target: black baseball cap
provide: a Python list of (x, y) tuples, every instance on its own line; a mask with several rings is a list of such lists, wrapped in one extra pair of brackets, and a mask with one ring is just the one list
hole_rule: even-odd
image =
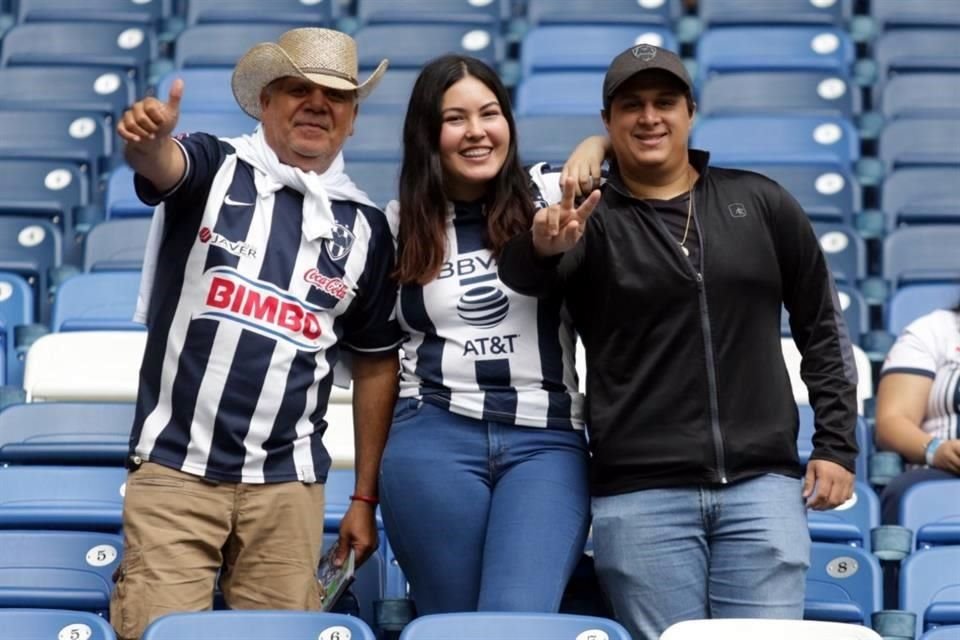
[(603, 84), (603, 108), (608, 111), (611, 101), (618, 88), (631, 77), (640, 72), (659, 69), (667, 72), (677, 77), (692, 95), (693, 89), (693, 84), (683, 63), (679, 56), (669, 50), (649, 44), (638, 44), (617, 55), (608, 67)]

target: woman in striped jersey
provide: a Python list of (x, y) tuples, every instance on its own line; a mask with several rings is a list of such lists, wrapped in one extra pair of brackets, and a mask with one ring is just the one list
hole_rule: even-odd
[[(404, 154), (397, 202), (389, 203), (387, 215), (397, 233), (399, 293), (396, 316), (408, 336), (402, 351), (400, 394), (381, 467), (380, 496), (387, 533), (409, 582), (419, 614), (479, 610), (557, 611), (567, 581), (583, 551), (589, 521), (588, 460), (574, 355), (575, 337), (559, 300), (540, 300), (515, 293), (498, 281), (496, 259), (506, 240), (530, 227), (538, 197), (518, 158), (516, 132), (507, 92), (494, 71), (476, 59), (448, 54), (425, 65), (413, 89), (404, 126)], [(583, 153), (597, 159), (577, 166), (599, 166), (604, 148), (586, 143)], [(535, 174), (542, 181), (542, 164)], [(568, 192), (578, 180), (570, 178)]]

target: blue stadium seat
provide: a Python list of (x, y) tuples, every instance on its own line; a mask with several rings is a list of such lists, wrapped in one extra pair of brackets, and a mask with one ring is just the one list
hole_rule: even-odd
[(886, 125), (881, 133), (878, 146), (878, 154), (887, 174), (898, 168), (913, 166), (950, 167), (954, 169), (960, 167), (960, 146), (956, 145), (960, 137), (960, 119), (900, 119)]
[(115, 640), (116, 636), (110, 624), (101, 616), (88, 612), (53, 609), (29, 608), (30, 609), (10, 608), (0, 610), (0, 627), (19, 640), (44, 640), (62, 635), (68, 639), (75, 637), (87, 640)]
[(919, 640), (957, 640), (960, 636), (960, 625), (949, 625), (945, 626), (940, 626), (927, 631), (920, 636)]
[(18, 385), (22, 384), (23, 366), (23, 354), (17, 342), (17, 327), (33, 323), (35, 316), (35, 298), (33, 288), (19, 275), (10, 272), (0, 271), (0, 323), (3, 333), (4, 350), (0, 352), (0, 366), (4, 371), (4, 384)]
[(488, 0), (484, 2), (473, 0), (406, 0), (399, 2), (392, 0), (356, 0), (356, 17), (360, 25), (389, 23), (454, 24), (484, 26), (499, 32), (510, 16), (510, 0)]
[(208, 68), (200, 67), (183, 68), (170, 71), (160, 78), (155, 94), (164, 100), (168, 97), (173, 81), (178, 78), (184, 80), (184, 91), (180, 106), (181, 112), (242, 112), (233, 95), (231, 86), (232, 68), (224, 66)]
[(881, 609), (882, 603), (881, 570), (878, 559), (862, 548), (829, 543), (815, 542), (811, 546), (811, 559), (806, 580), (804, 619), (842, 622), (869, 625), (872, 613)]
[(22, 465), (0, 467), (0, 529), (39, 529), (101, 531), (118, 532), (122, 523), (121, 514), (127, 469), (118, 467)]
[(16, 11), (17, 22), (112, 22), (133, 23), (150, 26), (156, 28), (172, 15), (172, 0), (155, 0), (131, 2), (130, 0), (84, 0), (83, 4), (70, 0), (13, 0)]
[(920, 28), (916, 29), (898, 29), (883, 33), (873, 45), (873, 57), (876, 61), (878, 78), (881, 82), (892, 73), (915, 72), (953, 72), (960, 71), (960, 57), (956, 53), (956, 31), (951, 29)]
[(957, 259), (957, 248), (960, 244), (960, 225), (925, 225), (898, 228), (884, 238), (882, 253), (882, 276), (891, 286), (895, 290), (907, 285), (923, 283), (953, 283), (960, 282), (960, 263)]
[(741, 25), (765, 24), (770, 25), (828, 25), (842, 27), (849, 21), (852, 14), (852, 0), (838, 0), (834, 2), (812, 2), (808, 0), (782, 0), (757, 2), (756, 0), (698, 0), (697, 13), (701, 21), (707, 26), (736, 24)]
[(813, 71), (829, 73), (845, 77), (849, 77), (855, 56), (854, 44), (848, 32), (837, 27), (795, 26), (751, 26), (745, 27), (718, 27), (705, 30), (697, 45), (698, 86), (703, 86), (707, 78), (716, 73), (760, 71)]
[(113, 124), (136, 99), (135, 87), (126, 75), (115, 71), (75, 66), (39, 67), (16, 66), (0, 69), (0, 109), (35, 109), (39, 105), (48, 110), (64, 110), (101, 113), (108, 128), (112, 128)]
[(814, 222), (813, 227), (821, 247), (835, 280), (840, 283), (855, 285), (866, 276), (866, 260), (867, 252), (864, 241), (854, 229), (842, 223)]
[(603, 107), (602, 98), (603, 71), (571, 71), (569, 72), (557, 72), (537, 73), (521, 78), (515, 90), (515, 115), (591, 115), (598, 117)]
[(606, 134), (600, 115), (562, 116), (546, 116), (528, 116), (518, 117), (516, 122), (519, 154), (522, 163), (529, 164), (545, 161), (559, 167), (563, 164), (576, 146), (587, 136)]
[(186, 25), (206, 23), (250, 23), (261, 24), (265, 22), (295, 24), (306, 27), (334, 27), (340, 12), (340, 3), (336, 0), (316, 0), (312, 1), (294, 0), (271, 0), (267, 11), (262, 0), (188, 0), (186, 7)]
[(60, 161), (36, 159), (0, 158), (0, 214), (24, 216), (37, 216), (47, 218), (65, 232), (73, 229), (77, 217), (84, 217), (81, 210), (90, 203), (90, 182), (88, 177), (82, 174), (78, 165)]
[(203, 132), (223, 138), (236, 137), (253, 133), (258, 122), (239, 109), (228, 112), (205, 112), (201, 111), (181, 112), (180, 116), (174, 131), (174, 135), (181, 133), (188, 133)]
[[(870, 310), (861, 292), (853, 284), (837, 284), (837, 291), (844, 317), (850, 337), (851, 342), (857, 345), (861, 344), (862, 338), (870, 332)], [(792, 334), (789, 322), (789, 316), (784, 309), (781, 318), (781, 336), (788, 336)]]
[(935, 480), (918, 483), (909, 488), (901, 499), (898, 518), (899, 524), (913, 530), (916, 550), (945, 545), (960, 545), (960, 478), (957, 479)]
[(851, 120), (861, 112), (860, 90), (844, 77), (828, 72), (791, 71), (787, 72), (766, 71), (760, 72), (725, 73), (709, 76), (700, 92), (698, 103), (699, 116), (730, 115), (784, 115), (789, 114), (818, 115), (847, 118)]
[(129, 403), (69, 402), (39, 402), (14, 404), (0, 410), (0, 464), (42, 464), (123, 466), (128, 452), (130, 431), (134, 418), (134, 405)]
[(67, 279), (59, 285), (55, 294), (51, 320), (52, 331), (131, 330), (143, 330), (144, 326), (132, 320), (137, 301), (141, 273), (134, 271), (122, 271), (114, 272), (105, 271), (93, 273), (80, 273)]
[(502, 612), (473, 612), (426, 615), (413, 620), (401, 633), (400, 640), (449, 640), (453, 638), (460, 640), (487, 640), (491, 638), (524, 638), (529, 640), (552, 638), (607, 638), (611, 640), (631, 640), (628, 631), (615, 621), (600, 617), (559, 614)]
[(547, 26), (534, 28), (526, 33), (521, 44), (520, 55), (521, 78), (542, 72), (592, 71), (605, 72), (612, 59), (621, 52), (637, 44), (652, 44), (675, 52), (679, 50), (676, 38), (669, 29), (652, 25), (587, 25), (583, 26)]
[(60, 231), (47, 221), (34, 218), (0, 216), (0, 270), (16, 273), (22, 276), (33, 288), (36, 305), (34, 310), (37, 321), (45, 321), (47, 317), (48, 293), (50, 289), (53, 270), (60, 266), (62, 258), (62, 239)]
[(939, 0), (912, 0), (908, 2), (901, 0), (870, 0), (869, 7), (871, 16), (875, 21), (880, 29), (884, 30), (894, 27), (929, 27), (960, 26), (960, 5), (954, 2)]
[(122, 536), (109, 533), (74, 531), (13, 531), (0, 531), (0, 607), (27, 607), (82, 610), (94, 612), (107, 610), (113, 582), (112, 574), (119, 565), (123, 547)]
[(154, 207), (144, 203), (137, 197), (134, 186), (134, 171), (126, 164), (115, 167), (110, 173), (106, 184), (105, 201), (105, 214), (107, 219), (135, 217), (147, 217), (152, 216)]
[(130, 218), (132, 219), (109, 220), (100, 223), (93, 227), (85, 239), (83, 262), (83, 271), (120, 270), (130, 270), (139, 271), (142, 267), (147, 236), (151, 220), (150, 218)]
[(900, 288), (894, 292), (887, 303), (884, 326), (887, 332), (896, 337), (914, 320), (937, 309), (953, 308), (960, 300), (960, 283), (955, 284), (916, 284)]
[(111, 150), (112, 133), (106, 130), (99, 114), (92, 112), (76, 112), (21, 109), (23, 110), (0, 110), (0, 156), (20, 158), (55, 160), (72, 163), (87, 173), (91, 182), (91, 193), (96, 176), (107, 165)]
[(900, 225), (925, 224), (953, 224), (960, 223), (960, 185), (958, 168), (906, 168), (895, 171), (883, 181), (881, 196), (881, 203), (887, 227), (889, 231)]
[(671, 27), (676, 19), (682, 14), (683, 8), (679, 0), (667, 0), (639, 2), (635, 0), (606, 0), (600, 3), (593, 0), (565, 0), (561, 5), (552, 0), (526, 0), (526, 10), (525, 19), (531, 25), (566, 24), (584, 25), (589, 24), (610, 24), (614, 25), (637, 24), (650, 24)]
[(913, 118), (960, 118), (960, 73), (904, 73), (891, 76), (883, 86), (880, 104), (882, 115), (889, 120), (906, 117)]
[(349, 168), (354, 160), (369, 161), (400, 162), (402, 154), (402, 133), (404, 118), (404, 113), (370, 113), (359, 115), (353, 135), (347, 139), (343, 149), (344, 158), (346, 162), (346, 169), (349, 175)]
[(393, 162), (351, 160), (346, 166), (346, 172), (359, 188), (368, 194), (371, 200), (383, 209), (390, 200), (398, 198), (399, 163)]
[[(384, 74), (376, 89), (364, 99), (360, 106), (360, 119), (366, 114), (375, 113), (394, 113), (404, 115), (406, 112), (413, 86), (419, 74), (419, 69), (395, 69), (391, 67), (388, 73)], [(360, 69), (360, 77), (367, 77), (375, 67)]]
[(142, 95), (147, 87), (149, 63), (158, 55), (156, 36), (152, 29), (133, 23), (93, 22), (36, 22), (16, 25), (4, 35), (0, 66), (42, 65), (53, 66), (82, 66), (115, 71), (130, 75), (137, 87), (137, 95)]
[(193, 67), (226, 67), (232, 69), (236, 62), (249, 48), (258, 43), (277, 40), (282, 33), (302, 25), (265, 23), (261, 24), (242, 23), (238, 24), (218, 23), (191, 26), (184, 29), (177, 37), (174, 43), (174, 66), (178, 69)]
[(857, 461), (857, 474), (859, 479), (855, 485), (854, 496), (844, 504), (828, 511), (808, 511), (808, 527), (812, 541), (819, 542), (841, 544), (871, 551), (871, 530), (880, 525), (880, 509), (879, 498), (866, 481), (869, 440), (865, 423), (861, 419), (857, 427), (857, 438), (863, 452)]
[(351, 616), (331, 613), (284, 611), (215, 611), (169, 614), (155, 619), (144, 632), (141, 640), (183, 640), (187, 638), (202, 638), (206, 640), (229, 640), (278, 638), (291, 639), (297, 638), (325, 640), (376, 640), (374, 633), (363, 621)]
[(690, 146), (710, 151), (712, 162), (718, 165), (731, 164), (791, 163), (804, 164), (832, 164), (850, 168), (860, 158), (860, 146), (858, 134), (850, 122), (842, 118), (814, 116), (773, 116), (727, 117), (719, 116), (700, 119), (693, 129)]
[(900, 570), (900, 609), (912, 612), (916, 615), (916, 634), (918, 635), (935, 625), (960, 625), (960, 571), (956, 571), (960, 564), (960, 546), (944, 546), (920, 550), (911, 554), (902, 562)]
[(390, 59), (390, 69), (419, 69), (426, 62), (444, 53), (457, 53), (477, 57), (495, 68), (503, 61), (505, 53), (505, 43), (498, 31), (478, 25), (442, 24), (376, 24), (362, 27), (354, 35), (358, 50), (358, 65), (363, 69), (373, 68), (384, 58)]

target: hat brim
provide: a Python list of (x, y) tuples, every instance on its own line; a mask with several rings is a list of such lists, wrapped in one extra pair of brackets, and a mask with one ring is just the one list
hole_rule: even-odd
[(338, 75), (303, 72), (277, 44), (268, 42), (254, 46), (237, 62), (232, 76), (231, 83), (234, 96), (243, 111), (258, 121), (261, 117), (261, 105), (260, 98), (262, 91), (268, 84), (281, 77), (298, 77), (321, 86), (346, 91), (356, 91), (358, 99), (362, 100), (373, 91), (380, 81), (388, 66), (388, 60), (384, 59), (365, 81), (359, 84)]

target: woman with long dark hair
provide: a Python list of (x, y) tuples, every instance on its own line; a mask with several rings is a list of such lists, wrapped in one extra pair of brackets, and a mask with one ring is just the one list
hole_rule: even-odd
[[(381, 464), (380, 497), (387, 534), (410, 584), (419, 614), (479, 610), (557, 611), (568, 579), (582, 553), (589, 520), (587, 453), (574, 356), (575, 338), (559, 300), (539, 300), (512, 292), (498, 280), (496, 259), (508, 238), (529, 228), (545, 177), (543, 164), (525, 172), (520, 163), (508, 93), (493, 69), (471, 57), (447, 55), (426, 64), (413, 88), (403, 132), (404, 156), (400, 175), (399, 200), (388, 205), (388, 218), (397, 225), (399, 294), (397, 316), (408, 337), (402, 351), (399, 400)], [(604, 153), (599, 143), (592, 152), (598, 160)]]

